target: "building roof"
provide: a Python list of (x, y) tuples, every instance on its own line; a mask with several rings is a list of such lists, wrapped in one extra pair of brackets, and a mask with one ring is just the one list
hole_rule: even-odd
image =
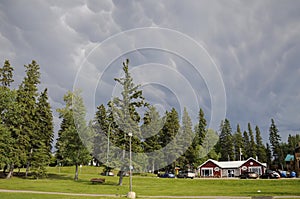
[(204, 165), (208, 162), (210, 161), (212, 162), (221, 168), (225, 169), (228, 168), (238, 168), (240, 167), (245, 163), (250, 160), (256, 161), (257, 162), (265, 167), (266, 167), (266, 163), (261, 163), (253, 158), (250, 157), (249, 159), (241, 161), (218, 161), (211, 159), (208, 160), (199, 166), (198, 168), (203, 166)]
[(286, 162), (294, 161), (294, 155), (288, 154), (285, 159), (285, 163)]

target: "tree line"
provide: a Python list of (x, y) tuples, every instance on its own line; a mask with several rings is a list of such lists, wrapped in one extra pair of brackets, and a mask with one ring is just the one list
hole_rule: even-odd
[[(93, 121), (86, 121), (86, 111), (80, 91), (68, 91), (64, 96), (65, 107), (57, 109), (61, 122), (55, 149), (55, 163), (61, 165), (75, 165), (75, 174), (74, 179), (78, 180), (78, 165), (87, 164), (93, 159), (99, 165), (105, 165), (107, 169), (114, 168), (120, 170), (119, 184), (122, 185), (123, 175), (128, 171), (129, 159), (129, 140), (131, 140), (131, 147), (133, 154), (132, 164), (135, 172), (156, 171), (160, 169), (172, 171), (177, 167), (184, 169), (191, 169), (198, 166), (209, 158), (222, 161), (246, 159), (252, 157), (271, 166), (283, 168), (285, 155), (292, 152), (300, 139), (299, 135), (293, 136), (289, 135), (288, 143), (283, 143), (273, 118), (269, 130), (269, 143), (264, 144), (259, 127), (255, 126), (254, 133), (249, 122), (247, 130), (242, 132), (239, 123), (234, 131), (228, 119), (222, 120), (219, 131), (208, 129), (205, 115), (202, 109), (199, 110), (197, 125), (192, 124), (188, 111), (184, 108), (181, 119), (175, 107), (167, 111), (161, 116), (157, 109), (147, 102), (143, 96), (140, 85), (135, 85), (129, 71), (129, 59), (123, 63), (123, 77), (114, 79), (122, 88), (121, 97), (115, 97), (105, 104), (98, 105)], [(53, 157), (51, 149), (54, 134), (53, 127), (53, 117), (48, 99), (47, 88), (42, 92), (38, 93), (38, 85), (40, 81), (39, 65), (35, 61), (25, 66), (26, 74), (21, 84), (16, 89), (10, 88), (13, 81), (13, 68), (7, 59), (0, 71), (0, 96), (1, 100), (0, 111), (0, 165), (4, 172), (7, 170), (7, 178), (11, 177), (15, 168), (26, 168), (26, 177), (29, 173), (37, 178), (45, 176), (46, 172), (45, 168)], [(146, 112), (141, 116), (141, 110)]]

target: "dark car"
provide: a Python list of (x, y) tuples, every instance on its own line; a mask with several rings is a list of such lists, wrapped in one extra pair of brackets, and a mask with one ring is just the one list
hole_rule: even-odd
[(241, 174), (240, 177), (242, 179), (256, 179), (260, 176), (256, 173), (254, 172), (245, 172)]
[(260, 176), (260, 178), (265, 179), (279, 179), (280, 178), (280, 174), (275, 171), (269, 170), (268, 169), (265, 173)]
[(163, 178), (175, 178), (175, 175), (174, 174), (170, 172), (165, 172), (167, 173), (159, 174), (158, 173), (158, 177)]

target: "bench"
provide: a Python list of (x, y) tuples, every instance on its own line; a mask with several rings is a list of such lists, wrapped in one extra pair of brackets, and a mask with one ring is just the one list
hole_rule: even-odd
[(93, 178), (90, 180), (93, 184), (96, 183), (104, 183), (105, 181), (105, 179), (103, 178)]

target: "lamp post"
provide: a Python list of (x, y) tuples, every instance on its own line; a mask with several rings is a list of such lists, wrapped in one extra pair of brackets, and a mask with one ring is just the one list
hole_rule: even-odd
[(127, 195), (128, 198), (135, 198), (135, 192), (132, 191), (132, 158), (131, 145), (132, 133), (128, 133), (129, 139), (129, 170), (130, 174), (129, 172), (130, 183), (129, 188), (130, 190), (128, 194)]
[[(112, 122), (110, 122), (108, 127), (107, 138), (108, 143), (107, 144), (107, 150), (106, 161), (106, 165), (108, 169), (109, 155), (109, 150), (110, 144), (109, 143), (110, 139), (109, 141), (110, 137), (110, 131)], [(109, 171), (107, 169), (106, 174), (107, 177), (109, 175)]]

